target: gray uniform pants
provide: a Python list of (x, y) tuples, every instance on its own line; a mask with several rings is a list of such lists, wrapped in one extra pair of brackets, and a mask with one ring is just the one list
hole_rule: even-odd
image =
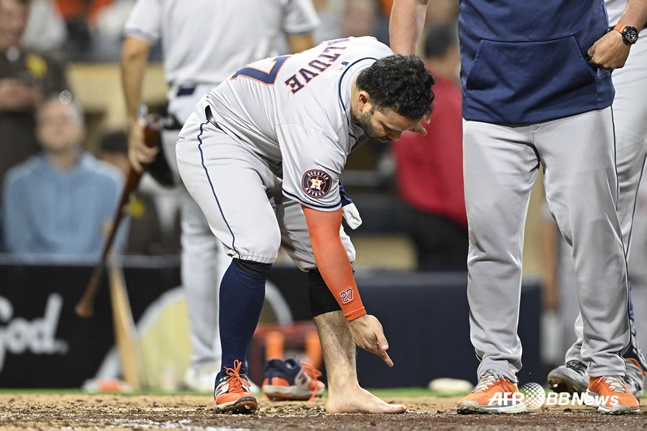
[[(304, 214), (299, 202), (285, 197), (282, 193), (282, 180), (278, 175), (281, 167), (257, 155), (249, 145), (243, 144), (207, 121), (203, 111), (199, 107), (188, 119), (182, 131), (176, 149), (179, 171), (188, 191), (202, 209), (212, 231), (224, 245), (230, 257), (264, 263), (273, 263), (276, 259), (281, 246), (301, 270), (308, 270), (316, 267)], [(342, 227), (340, 231), (340, 236), (350, 261), (355, 261), (355, 249)]]
[(466, 206), (469, 224), (468, 297), (470, 312), (471, 341), (481, 362), (477, 374), (482, 377), (486, 370), (493, 370), (515, 381), (521, 366), (522, 347), (517, 332), (522, 273), (523, 236), (531, 190), (542, 162), (545, 170), (544, 181), (548, 205), (562, 233), (573, 248), (579, 303), (583, 318), (583, 358), (591, 363), (589, 370), (592, 375), (624, 375), (625, 365), (619, 354), (629, 344), (629, 327), (627, 313), (628, 298), (625, 256), (616, 209), (618, 184), (616, 174), (612, 111), (608, 108), (527, 126), (504, 126), (464, 120), (464, 165)]
[[(647, 102), (645, 98), (647, 91), (647, 32), (643, 31), (638, 41), (632, 48), (631, 54), (624, 67), (613, 71), (613, 81), (616, 92), (613, 107), (617, 147), (617, 160), (619, 184), (618, 213), (622, 229), (623, 240), (629, 254), (632, 241), (647, 241), (644, 237), (633, 238), (632, 231), (637, 192), (643, 169), (647, 147)], [(639, 266), (645, 266), (644, 262), (637, 260), (633, 268), (631, 258), (629, 277), (633, 285), (632, 292), (636, 292), (641, 297), (634, 301), (634, 314), (638, 323), (637, 331), (639, 335), (647, 330), (647, 326), (639, 324), (646, 318), (644, 313), (647, 308), (643, 298), (645, 289), (639, 277), (632, 279), (632, 271), (640, 273)], [(575, 323), (576, 341), (566, 353), (566, 361), (573, 360), (584, 361), (580, 351), (583, 343), (582, 320), (579, 315)], [(632, 377), (636, 380), (642, 380), (642, 374), (634, 368)], [(641, 344), (632, 339), (632, 344)]]

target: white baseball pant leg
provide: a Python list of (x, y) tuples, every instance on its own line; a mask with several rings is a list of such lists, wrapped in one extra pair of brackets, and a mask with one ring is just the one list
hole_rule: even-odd
[[(630, 55), (624, 67), (613, 71), (612, 77), (616, 93), (612, 107), (613, 111), (616, 145), (617, 170), (619, 185), (618, 207), (617, 209), (622, 231), (623, 240), (627, 253), (631, 250), (632, 230), (638, 188), (643, 170), (647, 148), (647, 101), (644, 96), (647, 92), (647, 37), (641, 37), (632, 48)], [(581, 316), (578, 316), (574, 325), (576, 340), (567, 351), (565, 357), (566, 362), (573, 360), (584, 361), (581, 351), (583, 337)], [(632, 331), (638, 334), (647, 332), (647, 321), (642, 313), (634, 313), (637, 318), (631, 321)], [(642, 288), (634, 285), (631, 276), (631, 268), (629, 268), (629, 280), (632, 285), (632, 292)], [(642, 380), (642, 376), (635, 370), (631, 370), (633, 379)], [(635, 311), (647, 308), (647, 304), (634, 304)], [(632, 336), (632, 344), (639, 346), (636, 338)], [(641, 294), (635, 299), (642, 299)], [(644, 31), (641, 36), (647, 36)], [(640, 241), (645, 239), (635, 238)]]

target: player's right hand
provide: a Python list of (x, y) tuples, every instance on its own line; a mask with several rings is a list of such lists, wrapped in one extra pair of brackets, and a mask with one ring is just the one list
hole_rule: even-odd
[(382, 326), (378, 319), (374, 316), (367, 314), (349, 322), (350, 330), (354, 343), (361, 348), (377, 355), (391, 368), (394, 364), (387, 352), (389, 346), (384, 334)]
[(623, 42), (622, 35), (616, 31), (610, 31), (598, 40), (588, 49), (587, 53), (590, 59), (590, 63), (605, 69), (613, 69), (623, 67), (629, 54), (630, 47)]
[(130, 129), (129, 136), (129, 148), (128, 155), (131, 166), (138, 172), (143, 172), (144, 168), (144, 165), (149, 164), (153, 162), (159, 150), (157, 147), (149, 148), (144, 141), (144, 132), (145, 120), (141, 119), (133, 124)]

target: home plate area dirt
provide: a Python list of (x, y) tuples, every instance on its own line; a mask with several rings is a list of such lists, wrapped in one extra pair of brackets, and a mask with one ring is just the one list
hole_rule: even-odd
[(634, 430), (647, 429), (647, 406), (642, 408), (640, 414), (612, 416), (600, 414), (587, 407), (543, 407), (528, 413), (516, 415), (458, 415), (454, 408), (458, 398), (417, 397), (413, 398), (387, 398), (388, 402), (406, 404), (409, 409), (406, 413), (397, 415), (353, 414), (325, 414), (325, 398), (306, 402), (275, 402), (260, 400), (258, 413), (251, 415), (236, 415), (215, 413), (210, 395), (113, 395), (109, 394), (89, 395), (78, 394), (46, 395), (22, 394), (0, 394), (0, 430), (103, 430), (120, 429), (143, 430), (166, 430), (170, 429), (219, 431), (260, 430), (480, 430), (586, 430), (594, 429), (615, 430)]

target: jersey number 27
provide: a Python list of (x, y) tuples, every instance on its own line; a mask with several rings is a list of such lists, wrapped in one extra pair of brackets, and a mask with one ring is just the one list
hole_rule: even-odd
[(255, 80), (266, 85), (274, 85), (279, 71), (283, 64), (289, 57), (289, 54), (288, 55), (280, 56), (273, 59), (274, 63), (273, 67), (268, 72), (248, 66), (237, 71), (231, 78), (233, 80), (240, 76)]

